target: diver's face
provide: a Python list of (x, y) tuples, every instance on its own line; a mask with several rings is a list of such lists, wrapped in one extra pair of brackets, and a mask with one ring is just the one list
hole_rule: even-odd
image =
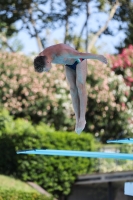
[(43, 72), (49, 72), (51, 68), (52, 68), (51, 63), (46, 63), (45, 67), (43, 68)]

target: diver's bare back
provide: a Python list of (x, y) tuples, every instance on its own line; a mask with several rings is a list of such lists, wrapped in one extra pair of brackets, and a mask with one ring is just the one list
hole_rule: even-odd
[(47, 56), (51, 57), (51, 59), (52, 63), (65, 65), (68, 64), (74, 64), (72, 63), (76, 60), (73, 58), (71, 58), (71, 53), (74, 54), (74, 53), (78, 53), (78, 51), (77, 51), (73, 48), (66, 44), (60, 43), (62, 44), (58, 44), (50, 46), (47, 48), (42, 52), (39, 54), (43, 56), (44, 55), (49, 55)]

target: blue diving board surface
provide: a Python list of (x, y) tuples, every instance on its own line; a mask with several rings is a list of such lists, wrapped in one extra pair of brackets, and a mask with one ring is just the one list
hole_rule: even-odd
[(76, 157), (93, 158), (101, 158), (118, 159), (129, 160), (133, 160), (133, 154), (121, 153), (114, 153), (102, 152), (98, 152), (82, 151), (65, 150), (59, 150), (43, 149), (45, 150), (41, 149), (34, 149), (32, 150), (26, 150), (18, 151), (17, 154), (35, 154), (39, 155), (56, 156), (65, 156)]
[(124, 138), (126, 139), (122, 139), (112, 140), (107, 140), (107, 143), (122, 143), (125, 144), (123, 143), (128, 144), (133, 144), (133, 138)]

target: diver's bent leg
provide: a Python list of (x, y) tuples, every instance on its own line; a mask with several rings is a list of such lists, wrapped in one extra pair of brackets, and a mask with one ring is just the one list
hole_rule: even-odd
[(73, 88), (70, 88), (70, 91), (72, 102), (73, 107), (76, 119), (76, 125), (78, 123), (79, 119), (80, 112), (79, 107), (80, 109), (79, 104), (79, 97), (77, 87)]
[(68, 84), (70, 88), (70, 91), (72, 102), (73, 107), (76, 119), (76, 124), (75, 129), (76, 129), (79, 119), (79, 113), (80, 115), (79, 107), (80, 109), (79, 105), (79, 101), (78, 90), (76, 84), (76, 72), (68, 67), (66, 65), (65, 68), (65, 73)]
[(78, 123), (76, 132), (81, 133), (84, 128), (86, 123), (85, 116), (86, 112), (87, 100), (86, 85), (85, 87), (86, 83), (87, 69), (87, 63), (85, 59), (84, 61), (83, 61), (77, 65), (76, 72), (76, 85), (78, 89), (79, 102), (80, 108), (80, 114), (79, 121)]
[(77, 131), (75, 132), (80, 133), (81, 133), (85, 126), (86, 122), (85, 116), (86, 112), (87, 101), (87, 97), (85, 85), (80, 85), (80, 87), (78, 83), (77, 86), (78, 84), (78, 92), (80, 108), (80, 115), (77, 127)]

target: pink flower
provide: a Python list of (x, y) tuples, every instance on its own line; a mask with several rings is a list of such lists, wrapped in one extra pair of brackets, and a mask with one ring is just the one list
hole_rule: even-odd
[(126, 90), (125, 95), (126, 96), (130, 95), (129, 94)]
[(131, 64), (130, 60), (125, 60), (125, 65), (130, 66)]
[(115, 69), (119, 67), (119, 62), (115, 62), (113, 65), (113, 69)]
[(121, 54), (124, 56), (127, 54), (127, 49), (123, 49)]
[(132, 82), (133, 84), (133, 78), (131, 77), (127, 77), (127, 79), (126, 77), (127, 81)]
[(126, 108), (126, 105), (123, 101), (121, 104), (121, 109), (123, 112)]
[(129, 45), (128, 49), (133, 50), (133, 45)]

